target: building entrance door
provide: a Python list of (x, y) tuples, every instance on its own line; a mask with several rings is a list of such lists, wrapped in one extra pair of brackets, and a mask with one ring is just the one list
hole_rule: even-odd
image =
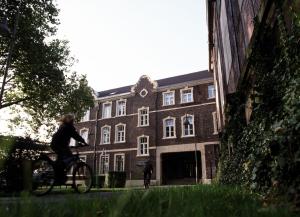
[[(161, 158), (162, 162), (162, 184), (168, 185), (177, 184), (195, 184), (196, 182), (196, 163), (195, 152), (194, 151), (190, 152), (168, 153), (162, 154)], [(197, 153), (197, 162), (198, 180), (200, 180), (202, 176), (201, 171), (201, 154), (199, 150)]]

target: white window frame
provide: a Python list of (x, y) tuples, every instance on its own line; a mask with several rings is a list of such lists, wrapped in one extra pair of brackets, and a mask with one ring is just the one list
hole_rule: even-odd
[[(127, 102), (127, 100), (125, 99), (120, 99), (116, 101), (116, 115), (117, 117), (126, 116)], [(124, 102), (125, 104), (124, 113), (123, 114), (119, 114), (119, 108), (120, 110), (119, 104), (120, 102)]]
[(89, 109), (83, 114), (85, 115), (81, 118), (81, 122), (86, 122), (90, 120), (90, 109)]
[[(126, 141), (126, 124), (120, 123), (116, 125), (115, 128), (115, 143), (125, 143)], [(118, 132), (119, 134), (118, 128), (119, 126), (123, 126), (124, 128), (124, 140), (120, 141), (118, 141)]]
[(125, 170), (125, 153), (116, 153), (118, 154), (114, 154), (114, 171), (119, 171), (115, 168), (117, 168), (117, 164), (115, 163), (117, 163), (116, 158), (117, 160), (117, 156), (122, 156), (123, 160), (123, 167), (121, 171), (119, 172), (124, 172)]
[[(168, 90), (168, 91), (162, 93), (163, 97), (163, 106), (168, 106), (175, 105), (175, 91), (174, 90), (172, 91)], [(166, 103), (166, 95), (168, 94), (172, 94), (173, 96), (173, 103), (167, 104)]]
[[(101, 140), (100, 144), (104, 145), (105, 144), (110, 144), (111, 142), (111, 126), (107, 125), (105, 125), (101, 127)], [(104, 128), (109, 128), (109, 141), (108, 142), (104, 142), (104, 138), (103, 134), (104, 136), (103, 132)]]
[[(208, 85), (207, 89), (208, 93), (208, 99), (214, 99), (216, 96), (216, 92), (215, 85), (213, 84), (209, 85)], [(213, 96), (210, 96), (210, 87), (213, 87)]]
[[(108, 154), (102, 154), (100, 155), (99, 164), (99, 175), (104, 175), (108, 173), (109, 172), (110, 164), (110, 155)], [(102, 167), (102, 163), (101, 165), (102, 159), (101, 161), (102, 157), (107, 157), (108, 161), (107, 173), (101, 173), (102, 171), (101, 172)]]
[[(112, 117), (112, 102), (110, 101), (106, 102), (105, 101), (102, 105), (102, 119), (107, 119)], [(110, 105), (110, 113), (108, 117), (104, 117), (104, 109), (105, 105), (109, 105), (108, 104)]]
[[(176, 138), (176, 118), (174, 117), (169, 116), (163, 119), (163, 139), (172, 139)], [(167, 137), (166, 132), (167, 134), (166, 127), (166, 120), (169, 120), (167, 119), (172, 119), (174, 122), (174, 136)]]
[[(194, 102), (194, 98), (193, 87), (188, 88), (190, 87), (185, 87), (185, 88), (180, 90), (180, 95), (181, 101), (180, 99), (181, 103), (181, 104), (190, 103)], [(183, 99), (183, 91), (186, 91), (189, 90), (191, 91), (191, 101), (187, 102), (184, 102)]]
[[(149, 120), (150, 122), (149, 117), (149, 107), (142, 107), (138, 109), (138, 127), (145, 127), (149, 126)], [(143, 110), (147, 110), (147, 114), (146, 115), (144, 114), (142, 115), (147, 117), (147, 124), (141, 125), (141, 116), (142, 118), (141, 111)]]
[(216, 112), (212, 112), (213, 127), (213, 133), (214, 135), (218, 134), (218, 128), (217, 117), (217, 113)]
[[(181, 117), (181, 122), (182, 136), (180, 137), (194, 137), (195, 135), (195, 122), (194, 115), (190, 114), (187, 114)], [(185, 135), (185, 124), (184, 126), (186, 116), (191, 117), (192, 117), (193, 133), (194, 134)]]
[[(150, 155), (149, 150), (150, 150), (149, 145), (149, 136), (145, 135), (140, 135), (142, 136), (138, 136), (137, 139), (137, 156), (139, 157), (144, 156), (148, 156)], [(147, 154), (141, 154), (141, 144), (140, 139), (143, 138), (147, 138), (147, 144), (146, 142), (147, 148)], [(145, 150), (144, 146), (143, 149), (144, 150)]]
[(85, 141), (87, 144), (89, 141), (89, 129), (87, 128), (84, 128), (80, 129), (79, 133), (82, 138), (82, 131), (87, 131), (87, 137)]

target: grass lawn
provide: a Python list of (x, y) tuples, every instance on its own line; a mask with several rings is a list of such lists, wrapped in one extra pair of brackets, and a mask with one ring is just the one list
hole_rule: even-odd
[(300, 216), (295, 213), (289, 213), (286, 207), (277, 208), (271, 207), (263, 208), (258, 196), (243, 191), (239, 189), (226, 187), (201, 185), (190, 187), (154, 188), (147, 191), (124, 191), (120, 194), (104, 199), (100, 197), (86, 197), (83, 195), (71, 194), (67, 194), (63, 200), (59, 199), (55, 200), (55, 195), (51, 195), (52, 200), (46, 197), (37, 198), (31, 197), (24, 197), (16, 202), (0, 204), (0, 216), (11, 217), (44, 217), (48, 216), (61, 217), (91, 217), (95, 216), (102, 217), (160, 217), (164, 216), (169, 217), (256, 217), (287, 217)]

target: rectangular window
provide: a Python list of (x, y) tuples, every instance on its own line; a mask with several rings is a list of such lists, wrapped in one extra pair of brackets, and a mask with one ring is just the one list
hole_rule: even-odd
[(109, 103), (104, 103), (103, 106), (102, 114), (102, 118), (110, 118), (111, 116), (111, 109), (112, 105), (109, 101)]
[(115, 154), (114, 170), (117, 171), (121, 172), (124, 171), (125, 167), (125, 154)]
[(110, 142), (110, 127), (108, 126), (104, 126), (101, 130), (101, 139), (102, 137), (101, 142), (101, 144), (109, 144)]
[(80, 132), (81, 137), (85, 140), (86, 143), (88, 143), (88, 129), (81, 129)]
[(117, 143), (124, 142), (125, 142), (125, 129), (126, 125), (122, 124), (118, 124), (120, 125), (116, 125), (116, 137), (115, 139)]
[(214, 98), (215, 98), (215, 86), (213, 85), (209, 85), (208, 88), (208, 97), (209, 99)]
[(193, 88), (189, 88), (187, 89), (182, 89), (181, 92), (181, 103), (188, 103), (193, 102)]
[(81, 120), (82, 122), (89, 121), (90, 117), (90, 110), (87, 110), (84, 114), (84, 115)]
[(174, 105), (175, 103), (175, 92), (173, 91), (169, 91), (171, 92), (164, 92), (163, 95), (163, 105), (165, 106)]
[(120, 100), (116, 102), (116, 115), (118, 116), (122, 116), (126, 115), (126, 101), (124, 100)]
[(103, 155), (101, 155), (100, 158), (100, 174), (107, 174), (109, 171), (109, 155), (107, 154)]
[(167, 118), (169, 119), (165, 119), (164, 122), (164, 137), (167, 138), (174, 138), (175, 136), (175, 118)]
[(138, 138), (138, 155), (141, 156), (148, 156), (149, 154), (149, 137), (147, 136), (142, 136)]
[(188, 136), (193, 136), (194, 134), (194, 117), (191, 115), (187, 115), (182, 118), (182, 135), (183, 137)]
[(149, 108), (141, 108), (143, 109), (139, 109), (138, 113), (138, 117), (139, 121), (138, 126), (149, 126)]

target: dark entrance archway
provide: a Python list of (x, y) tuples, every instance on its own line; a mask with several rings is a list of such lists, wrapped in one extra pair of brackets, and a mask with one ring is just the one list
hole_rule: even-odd
[[(191, 152), (168, 153), (166, 153), (162, 154), (161, 158), (162, 162), (162, 184), (166, 185), (179, 184), (195, 184), (196, 180), (196, 165), (195, 152), (193, 151)], [(197, 162), (198, 180), (200, 180), (202, 176), (201, 169), (201, 155), (200, 151), (197, 151)]]

